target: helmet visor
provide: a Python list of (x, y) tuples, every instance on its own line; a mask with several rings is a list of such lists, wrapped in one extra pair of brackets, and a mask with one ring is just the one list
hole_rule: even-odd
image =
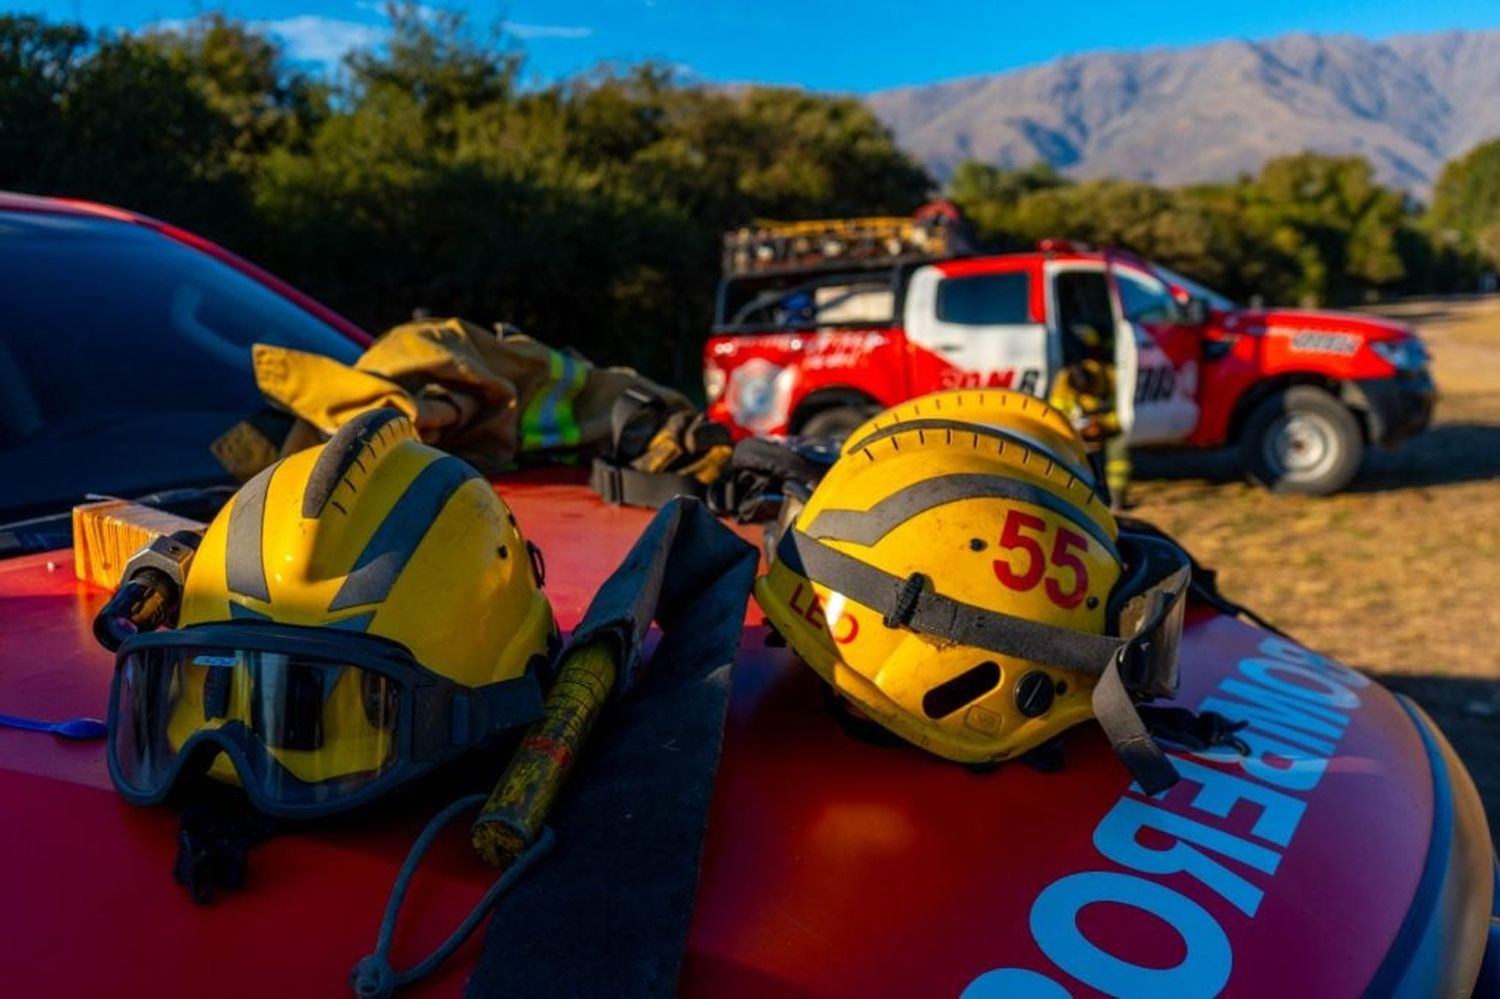
[(395, 677), (361, 666), (304, 653), (247, 648), (148, 644), (121, 654), (114, 691), (110, 753), (113, 772), (123, 789), (145, 798), (160, 798), (190, 754), (219, 755), (210, 765), (215, 775), (243, 783), (258, 801), (299, 809), (360, 792), (395, 767), (399, 759), (401, 686)]

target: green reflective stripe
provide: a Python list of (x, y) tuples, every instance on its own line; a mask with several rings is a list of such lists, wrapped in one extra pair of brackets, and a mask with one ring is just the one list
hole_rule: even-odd
[(546, 400), (559, 378), (561, 371), (561, 363), (559, 355), (555, 352), (549, 352), (549, 376), (533, 395), (522, 415), (521, 422), (522, 439), (521, 444), (523, 450), (532, 450), (543, 446), (543, 437), (541, 427), (541, 415)]
[(581, 432), (573, 412), (573, 401), (585, 385), (589, 365), (565, 353), (552, 350), (549, 359), (549, 378), (532, 397), (523, 414), (521, 424), (523, 450), (533, 450), (545, 447), (575, 446), (581, 441)]
[(559, 406), (557, 417), (562, 437), (562, 443), (566, 446), (577, 446), (581, 440), (581, 429), (575, 417), (573, 406), (574, 401), (585, 386), (589, 368), (588, 364), (569, 355), (564, 355), (567, 387)]

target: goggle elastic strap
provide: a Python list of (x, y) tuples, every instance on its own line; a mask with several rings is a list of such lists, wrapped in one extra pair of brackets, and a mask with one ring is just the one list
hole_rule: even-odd
[[(454, 750), (474, 746), (496, 732), (515, 728), (539, 719), (543, 713), (543, 700), (540, 682), (535, 670), (528, 670), (523, 676), (473, 689), (456, 686), (421, 687), (414, 691), (417, 721), (414, 733), (414, 755), (418, 759), (438, 759), (451, 756)], [(446, 718), (446, 727), (439, 723)]]

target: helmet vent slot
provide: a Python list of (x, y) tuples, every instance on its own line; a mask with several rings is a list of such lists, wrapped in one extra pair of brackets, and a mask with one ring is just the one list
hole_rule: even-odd
[(931, 719), (940, 719), (955, 712), (993, 690), (999, 685), (1001, 678), (1000, 666), (992, 661), (986, 661), (932, 688), (924, 695), (922, 704), (924, 713)]

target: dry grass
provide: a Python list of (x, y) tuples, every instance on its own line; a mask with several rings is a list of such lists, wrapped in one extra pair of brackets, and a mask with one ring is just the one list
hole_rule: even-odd
[(1500, 596), (1500, 298), (1407, 302), (1380, 311), (1415, 322), (1433, 352), (1435, 377), (1441, 393), (1434, 428), (1394, 451), (1372, 453), (1351, 491), (1328, 499), (1274, 495), (1237, 481), (1232, 463), (1221, 456), (1144, 456), (1137, 488), (1138, 514), (1170, 531), (1201, 560), (1219, 569), (1225, 594), (1253, 607), (1312, 646), (1360, 667), (1385, 672), (1500, 678), (1500, 649), (1491, 630), (1500, 620), (1495, 603)]
[(1271, 495), (1240, 482), (1228, 456), (1145, 456), (1138, 464), (1138, 514), (1169, 530), (1200, 559), (1219, 570), (1224, 592), (1258, 611), (1310, 646), (1380, 675), (1383, 683), (1412, 697), (1436, 719), (1464, 760), (1485, 802), (1493, 834), (1500, 834), (1500, 579), (1500, 296), (1484, 298), (1412, 301), (1374, 310), (1415, 323), (1434, 354), (1434, 371), (1440, 394), (1434, 427), (1395, 451), (1370, 454), (1351, 492), (1323, 499)]

